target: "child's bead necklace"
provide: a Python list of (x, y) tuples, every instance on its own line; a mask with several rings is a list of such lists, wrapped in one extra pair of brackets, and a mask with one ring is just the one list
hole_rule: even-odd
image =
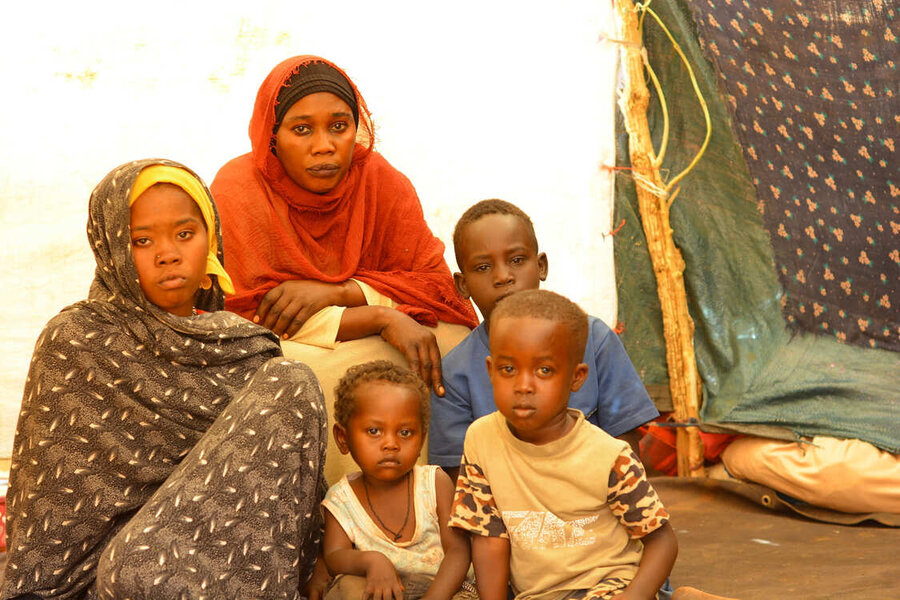
[(394, 536), (393, 541), (398, 541), (401, 537), (403, 531), (407, 525), (410, 513), (411, 497), (411, 477), (412, 471), (407, 473), (407, 502), (406, 513), (402, 525), (396, 532), (387, 526), (376, 512), (370, 498), (368, 487), (366, 481), (365, 476), (361, 477), (364, 488), (366, 498), (369, 508), (382, 528)]

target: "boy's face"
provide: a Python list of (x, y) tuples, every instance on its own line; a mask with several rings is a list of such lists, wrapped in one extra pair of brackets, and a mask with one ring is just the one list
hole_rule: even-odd
[(333, 432), (337, 446), (343, 454), (349, 453), (369, 480), (393, 481), (402, 477), (414, 467), (423, 446), (425, 434), (420, 409), (421, 397), (409, 386), (377, 381), (361, 383), (354, 391), (355, 406), (345, 430), (339, 423), (334, 425)]
[(584, 383), (588, 370), (587, 365), (580, 362), (581, 356), (575, 357), (570, 342), (571, 334), (564, 324), (544, 319), (529, 317), (509, 317), (498, 320), (490, 332), (490, 355), (487, 359), (487, 369), (492, 382), (495, 404), (505, 418), (512, 433), (521, 440), (540, 445), (559, 439), (569, 431), (573, 422), (567, 412), (569, 395)]
[(456, 251), (461, 273), (454, 273), (454, 280), (459, 291), (466, 298), (472, 298), (487, 323), (495, 305), (499, 300), (513, 292), (538, 288), (547, 275), (547, 256), (543, 253), (538, 253), (525, 223), (515, 215), (489, 214), (466, 226), (460, 235), (459, 246)]

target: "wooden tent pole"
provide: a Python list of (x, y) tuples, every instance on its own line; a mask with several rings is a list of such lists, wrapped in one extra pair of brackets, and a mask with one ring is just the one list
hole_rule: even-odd
[[(638, 16), (632, 0), (615, 0), (620, 22), (626, 80), (625, 89), (619, 101), (629, 138), (629, 151), (641, 218), (656, 279), (663, 320), (670, 389), (676, 421), (680, 423), (699, 423), (700, 393), (700, 378), (697, 370), (693, 342), (694, 325), (688, 310), (683, 275), (685, 264), (680, 251), (675, 244), (669, 218), (669, 195), (663, 193), (665, 185), (658, 169), (647, 117), (650, 93), (646, 85), (642, 54), (644, 50), (638, 23)], [(678, 475), (704, 477), (702, 444), (697, 426), (677, 428)]]

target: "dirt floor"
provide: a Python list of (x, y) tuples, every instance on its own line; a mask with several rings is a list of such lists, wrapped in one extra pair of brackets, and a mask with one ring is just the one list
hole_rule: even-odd
[[(674, 586), (690, 585), (708, 592), (742, 600), (822, 600), (826, 599), (859, 600), (900, 600), (900, 529), (868, 523), (852, 526), (836, 525), (818, 522), (790, 513), (777, 513), (727, 491), (695, 484), (686, 479), (654, 478), (652, 482), (672, 515), (672, 524), (679, 541), (679, 555), (671, 579)], [(0, 554), (0, 574), (5, 566), (5, 554)]]
[(671, 578), (673, 586), (690, 585), (708, 592), (742, 600), (804, 600), (835, 599), (900, 600), (900, 530), (868, 522), (855, 526), (836, 525), (818, 522), (790, 513), (777, 513), (727, 491), (693, 484), (688, 479), (654, 478), (653, 483), (672, 516), (672, 524), (679, 541), (679, 555)]

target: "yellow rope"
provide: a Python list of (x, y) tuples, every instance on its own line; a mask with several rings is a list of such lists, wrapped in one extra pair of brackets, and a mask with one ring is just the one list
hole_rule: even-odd
[[(706, 130), (706, 134), (702, 146), (688, 166), (666, 185), (664, 192), (668, 195), (672, 188), (694, 168), (704, 154), (710, 140), (712, 129), (709, 111), (692, 68), (678, 43), (660, 18), (649, 6), (651, 0), (647, 2), (636, 5), (635, 9), (641, 12), (639, 26), (642, 32), (643, 19), (646, 14), (650, 14), (666, 34), (688, 71), (694, 91), (697, 96), (704, 115)], [(667, 106), (664, 95), (657, 78), (644, 52), (643, 61), (653, 82), (655, 88), (660, 98), (660, 104), (663, 111), (664, 123), (663, 139), (657, 159), (657, 167), (661, 163), (665, 153), (668, 137), (668, 117)], [(669, 205), (674, 199), (675, 195), (671, 195)]]
[(646, 11), (649, 7), (652, 1), (653, 0), (648, 0), (644, 3), (639, 2), (635, 4), (635, 11), (639, 13), (638, 30), (641, 35), (641, 39), (643, 39), (643, 22), (646, 15)]
[(659, 101), (663, 116), (663, 132), (660, 147), (652, 162), (653, 166), (659, 168), (662, 164), (666, 152), (669, 135), (669, 119), (666, 100), (662, 89), (658, 79), (650, 64), (646, 50), (646, 48), (642, 48), (641, 54), (643, 63), (651, 79), (658, 96)]

